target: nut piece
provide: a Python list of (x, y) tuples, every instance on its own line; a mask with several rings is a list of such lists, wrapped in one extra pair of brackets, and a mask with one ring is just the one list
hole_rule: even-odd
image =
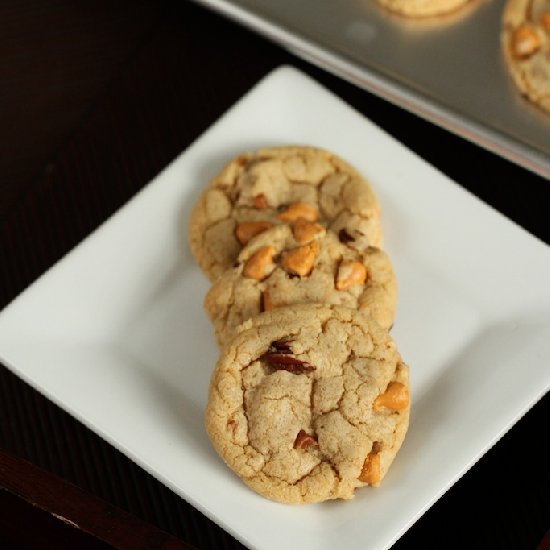
[(343, 260), (339, 266), (335, 284), (336, 290), (342, 290), (355, 285), (363, 284), (367, 278), (367, 271), (365, 266), (361, 262), (348, 260)]
[(540, 17), (540, 23), (543, 28), (546, 32), (546, 33), (550, 35), (550, 12), (544, 12)]
[(339, 230), (338, 236), (341, 243), (347, 244), (347, 243), (355, 241), (355, 238), (344, 228)]
[(247, 165), (249, 161), (249, 155), (245, 154), (242, 154), (238, 156), (235, 161), (240, 167), (243, 167)]
[(300, 202), (290, 203), (287, 208), (278, 215), (278, 218), (282, 221), (289, 222), (293, 222), (299, 218), (303, 218), (308, 221), (315, 222), (318, 218), (318, 213), (317, 209), (305, 203)]
[[(378, 451), (373, 450), (366, 458), (363, 465), (362, 470), (359, 476), (358, 480), (371, 485), (379, 485), (381, 476), (380, 467), (380, 455)], [(374, 450), (376, 444), (372, 446)]]
[(227, 427), (233, 432), (235, 432), (236, 429), (238, 424), (236, 420), (232, 418), (229, 418), (227, 422)]
[(306, 450), (313, 445), (317, 445), (316, 439), (303, 430), (300, 430), (298, 433), (293, 446), (296, 449)]
[(289, 354), (290, 356), (293, 352), (290, 345), (294, 340), (286, 339), (282, 339), (280, 340), (272, 341), (270, 345), (266, 354), (280, 354), (284, 355)]
[(260, 194), (253, 197), (253, 204), (255, 208), (260, 209), (264, 209), (268, 207), (269, 206), (266, 198), (264, 194)]
[(304, 277), (309, 275), (313, 267), (319, 247), (318, 242), (314, 242), (307, 245), (302, 246), (285, 253), (282, 260), (282, 265), (285, 270), (291, 274), (295, 274), (301, 277)]
[(315, 370), (314, 366), (293, 356), (286, 353), (276, 353), (268, 352), (260, 357), (274, 370), (284, 370), (294, 374), (301, 374)]
[(526, 59), (538, 51), (541, 45), (538, 37), (534, 29), (530, 26), (526, 24), (523, 24), (514, 31), (511, 37), (511, 41), (510, 45), (512, 54), (516, 59)]
[(275, 265), (272, 260), (275, 250), (272, 246), (267, 246), (261, 248), (254, 253), (246, 262), (243, 269), (243, 274), (245, 277), (254, 279), (261, 281), (271, 273), (275, 267)]
[(236, 227), (235, 234), (237, 239), (241, 245), (246, 245), (253, 237), (262, 232), (272, 227), (273, 225), (272, 223), (265, 221), (247, 221), (239, 223)]
[(398, 412), (407, 408), (410, 398), (408, 389), (404, 384), (397, 382), (390, 382), (385, 392), (381, 394), (374, 400), (373, 409), (377, 411), (383, 408), (387, 408)]
[(292, 225), (292, 229), (293, 235), (296, 241), (300, 244), (306, 244), (310, 242), (314, 239), (316, 235), (323, 231), (323, 227), (316, 223), (308, 221), (303, 218), (298, 218)]

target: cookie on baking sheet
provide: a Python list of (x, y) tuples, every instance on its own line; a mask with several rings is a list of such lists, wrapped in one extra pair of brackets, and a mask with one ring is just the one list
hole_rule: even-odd
[(376, 0), (380, 5), (393, 12), (404, 16), (413, 18), (437, 16), (450, 13), (455, 11), (469, 3), (476, 0)]
[(397, 285), (390, 261), (382, 250), (369, 246), (365, 248), (343, 229), (337, 234), (316, 223), (300, 218), (291, 225), (278, 225), (264, 231), (252, 239), (239, 254), (236, 267), (230, 269), (217, 279), (206, 296), (205, 308), (214, 326), (218, 343), (221, 348), (230, 340), (238, 325), (266, 310), (288, 305), (303, 303), (322, 303), (340, 305), (356, 309), (362, 309), (369, 314), (386, 330), (392, 326), (396, 305)]
[(408, 428), (410, 404), (408, 370), (388, 333), (364, 313), (340, 306), (307, 304), (280, 308), (263, 313), (245, 323), (222, 353), (211, 378), (205, 425), (214, 448), (231, 469), (250, 487), (267, 498), (285, 503), (308, 503), (340, 498), (351, 499), (358, 487), (379, 485), (399, 450)]
[(503, 29), (501, 35), (501, 43), (508, 69), (516, 85), (524, 96), (546, 111), (550, 113), (550, 0), (509, 0), (505, 8), (503, 18)]
[(274, 224), (293, 221), (298, 217), (304, 217), (311, 221), (319, 221), (336, 231), (344, 228), (358, 239), (368, 240), (369, 245), (381, 246), (382, 236), (378, 203), (369, 185), (357, 171), (337, 156), (327, 151), (310, 147), (278, 147), (263, 149), (255, 153), (245, 153), (231, 160), (221, 172), (209, 184), (199, 199), (191, 215), (189, 225), (189, 241), (192, 252), (200, 267), (211, 280), (215, 280), (224, 271), (233, 265), (244, 242), (236, 232), (237, 224), (245, 222), (256, 222), (256, 230), (260, 231)]

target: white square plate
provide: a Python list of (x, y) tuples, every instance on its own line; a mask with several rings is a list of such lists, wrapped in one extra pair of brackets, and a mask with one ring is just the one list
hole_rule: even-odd
[[(441, 495), (550, 387), (550, 249), (453, 183), (313, 81), (291, 68), (282, 68), (271, 73), (132, 200), (0, 313), (0, 359), (13, 371), (81, 421), (250, 547), (316, 549), (387, 548)], [(243, 150), (288, 143), (306, 143), (331, 149), (357, 166), (371, 182), (382, 204), (387, 250), (394, 263), (400, 287), (398, 313), (393, 334), (405, 360), (411, 365), (413, 408), (409, 436), (381, 488), (360, 490), (354, 500), (298, 507), (273, 503), (252, 493), (226, 468), (211, 448), (202, 424), (209, 377), (217, 357), (213, 335), (201, 304), (209, 284), (193, 261), (185, 241), (188, 214), (201, 188), (229, 158)]]

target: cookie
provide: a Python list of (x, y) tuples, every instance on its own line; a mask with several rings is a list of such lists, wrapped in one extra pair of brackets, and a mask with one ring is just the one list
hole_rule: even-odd
[(275, 226), (254, 237), (241, 251), (237, 260), (237, 266), (226, 271), (212, 286), (205, 299), (205, 308), (214, 326), (218, 343), (221, 348), (230, 340), (238, 325), (266, 310), (288, 305), (303, 303), (322, 303), (340, 305), (356, 309), (362, 309), (369, 314), (385, 329), (389, 329), (393, 322), (395, 312), (397, 291), (395, 278), (390, 261), (382, 250), (369, 246), (363, 249), (361, 241), (356, 240), (343, 229), (338, 235), (318, 224), (300, 218), (290, 226), (286, 225)]
[(517, 87), (526, 98), (547, 112), (550, 112), (550, 0), (509, 0), (505, 8), (503, 16), (503, 29), (501, 35), (501, 43), (507, 67), (512, 78)]
[(413, 18), (437, 16), (453, 12), (471, 2), (473, 0), (377, 0), (383, 7), (393, 12), (404, 16)]
[(205, 422), (207, 432), (215, 449), (228, 466), (252, 489), (267, 498), (286, 503), (310, 503), (333, 499), (351, 499), (357, 488), (368, 485), (379, 486), (402, 444), (408, 427), (410, 405), (408, 371), (388, 333), (364, 313), (340, 306), (307, 304), (280, 308), (266, 312), (246, 322), (222, 353), (211, 378)]
[[(381, 246), (382, 238), (379, 206), (370, 186), (358, 172), (343, 160), (328, 151), (310, 147), (280, 147), (263, 149), (255, 153), (245, 153), (230, 161), (222, 171), (212, 180), (199, 199), (190, 217), (188, 236), (191, 250), (198, 264), (210, 279), (214, 280), (234, 263), (242, 246), (254, 231), (258, 232), (273, 225), (292, 221), (300, 217), (323, 223), (336, 232), (344, 228), (351, 234), (366, 240), (373, 246)], [(243, 223), (248, 224), (243, 231), (238, 228)]]

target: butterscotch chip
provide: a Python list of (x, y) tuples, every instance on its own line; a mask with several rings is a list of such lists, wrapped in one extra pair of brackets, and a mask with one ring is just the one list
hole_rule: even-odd
[(295, 274), (301, 277), (305, 277), (309, 275), (313, 267), (319, 248), (318, 243), (314, 242), (291, 250), (284, 253), (282, 261), (282, 265), (285, 270), (291, 274)]
[(243, 272), (244, 277), (260, 281), (269, 275), (273, 270), (275, 266), (272, 260), (274, 252), (274, 248), (270, 246), (266, 246), (259, 249), (253, 254), (249, 258), (244, 265)]
[(260, 221), (247, 221), (237, 224), (235, 232), (236, 236), (240, 244), (244, 245), (251, 241), (249, 240), (258, 234), (273, 226), (272, 222)]
[(377, 452), (371, 452), (367, 456), (363, 465), (361, 472), (359, 476), (359, 480), (370, 485), (377, 486), (379, 485), (381, 477), (380, 468), (380, 454)]
[(508, 0), (504, 10), (501, 37), (502, 49), (508, 70), (517, 88), (524, 97), (545, 111), (550, 113), (550, 2), (546, 0)]
[(261, 294), (261, 312), (266, 311), (268, 311), (276, 307), (273, 303), (270, 297), (269, 292), (268, 290), (264, 290)]
[(406, 409), (409, 405), (410, 396), (408, 387), (397, 382), (390, 382), (385, 391), (376, 398), (373, 404), (374, 410), (378, 411), (385, 408), (395, 411), (400, 411)]
[(337, 290), (342, 290), (355, 285), (362, 285), (367, 278), (367, 270), (364, 264), (360, 261), (344, 260), (339, 264), (335, 285)]
[(300, 244), (306, 244), (312, 241), (316, 236), (324, 231), (324, 229), (321, 225), (307, 220), (303, 218), (298, 218), (292, 225), (292, 232), (295, 240)]
[(305, 203), (299, 202), (292, 203), (281, 212), (278, 217), (281, 221), (288, 222), (292, 222), (301, 219), (312, 222), (316, 221), (319, 216), (317, 209)]
[(228, 466), (251, 488), (267, 498), (286, 503), (308, 503), (334, 499), (351, 499), (359, 487), (380, 485), (401, 445), (408, 427), (410, 405), (399, 411), (375, 410), (374, 401), (393, 383), (408, 387), (408, 368), (403, 362), (391, 337), (368, 316), (345, 307), (307, 304), (280, 308), (262, 314), (246, 322), (223, 352), (212, 375), (205, 417), (206, 429), (215, 449)]
[[(372, 316), (384, 329), (389, 329), (393, 322), (396, 307), (397, 291), (396, 281), (390, 261), (382, 250), (372, 247), (359, 251), (352, 247), (353, 242), (342, 243), (337, 234), (321, 229), (309, 244), (300, 246), (295, 236), (294, 226), (277, 225), (255, 236), (241, 252), (234, 267), (226, 271), (212, 286), (207, 295), (204, 303), (206, 311), (214, 326), (217, 341), (221, 348), (231, 338), (238, 325), (264, 311), (285, 305), (304, 303), (321, 303), (334, 304), (362, 310)], [(243, 270), (250, 257), (263, 247), (273, 247), (274, 267), (267, 279), (251, 279), (244, 276)], [(306, 248), (314, 245), (317, 249)]]
[(213, 281), (234, 264), (243, 244), (236, 227), (244, 222), (267, 222), (273, 224), (293, 223), (302, 218), (311, 221), (317, 221), (335, 232), (346, 230), (354, 237), (356, 247), (365, 249), (369, 246), (381, 246), (382, 236), (378, 203), (369, 184), (355, 169), (333, 153), (313, 147), (289, 147), (266, 148), (255, 153), (244, 153), (229, 162), (223, 170), (209, 183), (194, 207), (189, 222), (189, 243), (194, 257), (205, 274)]
[(534, 29), (528, 25), (522, 25), (512, 33), (510, 46), (513, 56), (519, 59), (527, 58), (532, 55), (540, 49), (541, 43)]

